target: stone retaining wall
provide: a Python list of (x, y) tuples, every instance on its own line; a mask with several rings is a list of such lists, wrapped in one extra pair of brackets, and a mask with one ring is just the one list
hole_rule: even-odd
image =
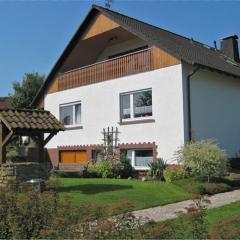
[(9, 184), (14, 183), (18, 183), (27, 181), (31, 179), (48, 179), (51, 168), (49, 163), (26, 162), (22, 163), (8, 163), (0, 165), (0, 187), (4, 187)]

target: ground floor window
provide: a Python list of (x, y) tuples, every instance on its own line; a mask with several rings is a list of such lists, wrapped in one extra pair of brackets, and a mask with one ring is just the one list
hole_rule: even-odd
[(125, 150), (121, 150), (121, 154), (122, 154), (129, 159), (130, 162), (133, 167), (138, 170), (145, 170), (149, 169), (149, 165), (153, 160), (153, 150), (151, 149), (123, 149)]
[(101, 151), (97, 149), (93, 149), (92, 152), (92, 162), (97, 164), (101, 162), (102, 160), (102, 156)]

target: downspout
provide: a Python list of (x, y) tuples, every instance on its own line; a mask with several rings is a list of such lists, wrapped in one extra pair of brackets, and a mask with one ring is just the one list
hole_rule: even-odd
[(199, 64), (195, 69), (191, 71), (187, 77), (187, 100), (188, 116), (188, 137), (190, 143), (192, 140), (192, 127), (191, 110), (191, 91), (190, 80), (193, 75), (200, 69), (200, 68)]

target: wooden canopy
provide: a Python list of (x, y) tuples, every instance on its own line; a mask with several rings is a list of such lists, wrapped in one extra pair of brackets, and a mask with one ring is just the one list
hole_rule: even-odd
[[(12, 140), (14, 136), (29, 136), (33, 138), (39, 144), (40, 150), (40, 158), (43, 159), (43, 150), (45, 145), (50, 141), (52, 137), (60, 131), (64, 131), (64, 127), (62, 123), (61, 123), (48, 111), (39, 110), (31, 109), (32, 110), (26, 109), (0, 109), (0, 164), (5, 163), (6, 161), (6, 145)], [(50, 133), (45, 139), (44, 137), (44, 133)]]

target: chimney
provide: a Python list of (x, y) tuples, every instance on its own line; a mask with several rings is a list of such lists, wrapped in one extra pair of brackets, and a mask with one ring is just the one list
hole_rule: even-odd
[(230, 35), (232, 36), (228, 36), (221, 39), (221, 45), (220, 50), (227, 56), (234, 60), (234, 61), (239, 62), (239, 57), (238, 40), (238, 36), (236, 35)]

